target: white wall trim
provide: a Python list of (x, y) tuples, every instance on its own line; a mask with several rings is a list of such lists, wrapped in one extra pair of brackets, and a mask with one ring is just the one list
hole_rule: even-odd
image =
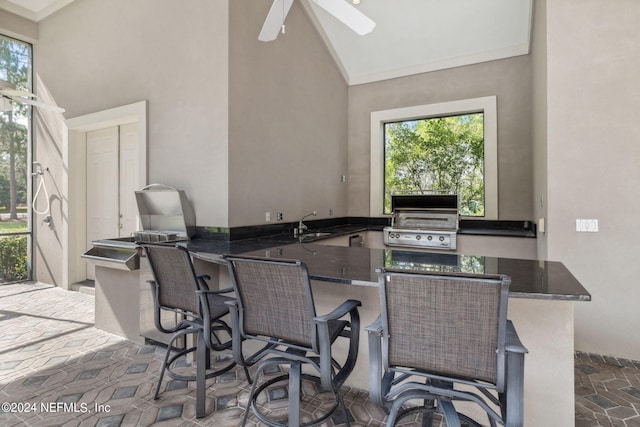
[(9, 11), (9, 12), (32, 21), (38, 22), (73, 2), (75, 0), (57, 0), (42, 9), (35, 11), (12, 2), (8, 0), (0, 0), (0, 8)]
[(63, 257), (63, 282), (68, 288), (73, 283), (86, 279), (85, 261), (79, 257), (86, 249), (86, 132), (104, 128), (138, 122), (139, 151), (139, 164), (138, 185), (139, 189), (147, 184), (147, 100), (77, 117), (66, 120), (62, 145), (63, 167), (64, 172), (62, 181), (63, 203), (63, 217), (62, 236), (64, 252)]
[(370, 73), (358, 73), (347, 74), (348, 85), (351, 86), (398, 78), (424, 73), (459, 67), (514, 57), (525, 55), (529, 54), (529, 42), (524, 44), (512, 46), (476, 54), (442, 59), (437, 61), (394, 69), (386, 70)]
[(485, 214), (484, 219), (493, 220), (498, 219), (498, 182), (497, 159), (497, 100), (496, 96), (483, 97), (431, 104), (414, 106), (370, 112), (370, 133), (371, 137), (370, 146), (370, 216), (379, 217), (383, 215), (384, 159), (384, 124), (390, 122), (448, 115), (462, 114), (482, 111), (484, 115), (484, 145), (485, 167)]

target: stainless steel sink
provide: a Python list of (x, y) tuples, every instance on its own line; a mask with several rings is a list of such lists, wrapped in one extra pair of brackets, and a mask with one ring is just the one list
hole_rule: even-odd
[(314, 239), (316, 238), (329, 236), (333, 234), (334, 233), (326, 232), (312, 232), (308, 233), (305, 233), (300, 236), (301, 241)]

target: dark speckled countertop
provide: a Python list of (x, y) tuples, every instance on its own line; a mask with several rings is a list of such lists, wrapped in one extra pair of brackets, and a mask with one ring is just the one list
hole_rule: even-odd
[[(273, 258), (299, 259), (307, 264), (311, 279), (352, 285), (377, 286), (376, 268), (380, 267), (413, 269), (418, 270), (454, 271), (495, 274), (505, 274), (511, 276), (510, 296), (520, 298), (543, 299), (575, 301), (588, 301), (592, 298), (589, 293), (561, 262), (528, 260), (465, 255), (442, 252), (423, 252), (394, 249), (376, 249), (320, 245), (312, 243), (302, 243), (288, 235), (276, 235), (265, 237), (232, 241), (222, 240), (196, 239), (189, 242), (186, 247), (197, 257), (209, 261), (221, 263), (223, 254), (245, 254)], [(361, 231), (363, 228), (345, 229), (339, 234)]]

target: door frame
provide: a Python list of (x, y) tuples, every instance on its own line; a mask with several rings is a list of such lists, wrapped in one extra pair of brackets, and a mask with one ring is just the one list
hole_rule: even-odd
[(66, 132), (63, 132), (62, 150), (63, 164), (62, 192), (63, 196), (62, 205), (63, 216), (62, 221), (62, 240), (63, 256), (62, 288), (70, 289), (72, 284), (86, 280), (85, 262), (80, 256), (86, 249), (86, 132), (107, 127), (134, 123), (138, 123), (139, 164), (138, 181), (138, 188), (144, 187), (147, 183), (147, 121), (148, 103), (146, 100), (65, 120)]

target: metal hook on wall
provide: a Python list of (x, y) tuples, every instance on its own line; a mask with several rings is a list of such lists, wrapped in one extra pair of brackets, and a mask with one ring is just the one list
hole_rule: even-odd
[(49, 171), (48, 167), (46, 168), (43, 167), (40, 162), (32, 162), (34, 172), (32, 172), (31, 176), (39, 176), (44, 175), (45, 171)]

